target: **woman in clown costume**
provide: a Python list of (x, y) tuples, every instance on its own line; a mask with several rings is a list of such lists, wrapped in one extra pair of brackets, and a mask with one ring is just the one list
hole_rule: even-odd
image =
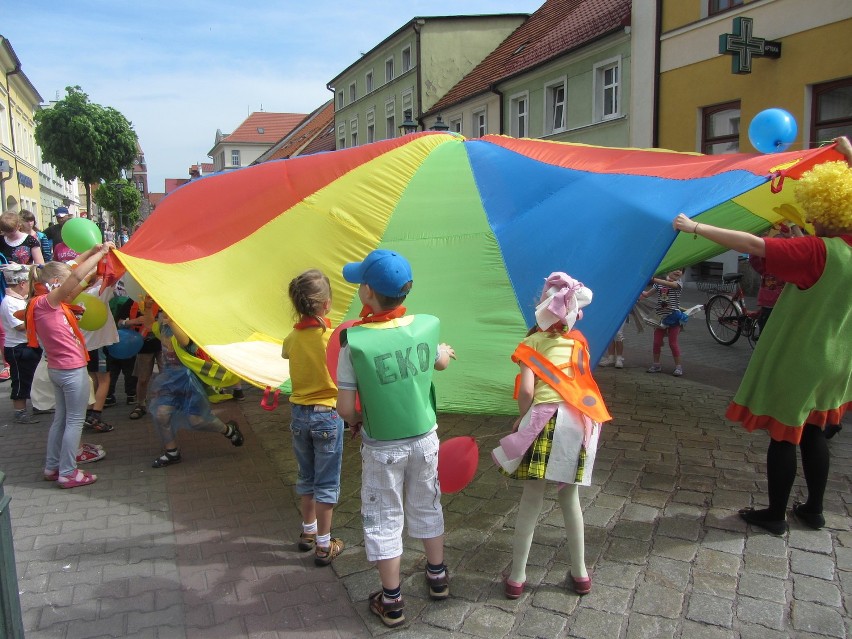
[(796, 196), (817, 233), (813, 236), (786, 239), (760, 238), (744, 232), (723, 229), (696, 222), (681, 214), (672, 222), (675, 230), (699, 235), (728, 248), (765, 258), (766, 268), (788, 282), (759, 341), (739, 389), (727, 411), (726, 418), (740, 422), (748, 430), (767, 430), (771, 438), (767, 455), (768, 509), (745, 508), (739, 512), (744, 521), (780, 536), (787, 530), (786, 509), (797, 471), (796, 446), (800, 449), (808, 496), (804, 504), (794, 504), (792, 512), (804, 525), (816, 529), (824, 527), (823, 501), (829, 470), (829, 454), (826, 435), (836, 431), (846, 410), (852, 405), (852, 167), (852, 147), (846, 137), (837, 139), (837, 149), (847, 160), (822, 164), (803, 174), (797, 185)]

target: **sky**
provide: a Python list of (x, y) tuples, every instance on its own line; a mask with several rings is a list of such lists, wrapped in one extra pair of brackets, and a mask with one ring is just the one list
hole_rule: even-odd
[(93, 103), (116, 108), (131, 121), (147, 161), (149, 191), (163, 192), (165, 178), (186, 178), (191, 164), (213, 161), (207, 155), (213, 146), (217, 129), (229, 134), (253, 111), (309, 113), (333, 96), (325, 86), (335, 76), (415, 16), (428, 16), (534, 12), (545, 0), (395, 0), (241, 0), (146, 0), (134, 2), (111, 0), (0, 0), (0, 34), (8, 39), (21, 62), (23, 71), (46, 102), (63, 98), (67, 86), (79, 85)]

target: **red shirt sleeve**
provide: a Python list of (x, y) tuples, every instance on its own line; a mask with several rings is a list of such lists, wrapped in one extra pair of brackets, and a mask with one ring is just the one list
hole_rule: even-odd
[[(765, 267), (767, 271), (774, 274), (782, 280), (795, 284), (801, 289), (806, 289), (814, 285), (821, 276), (824, 270), (826, 261), (826, 250), (824, 241), (820, 237), (810, 236), (794, 238), (765, 238)], [(842, 239), (852, 247), (852, 235), (842, 235)]]
[(812, 236), (797, 238), (765, 238), (765, 267), (767, 271), (772, 273), (781, 279), (794, 284), (803, 290), (813, 286), (822, 274), (825, 266), (826, 258), (825, 244), (821, 238)]

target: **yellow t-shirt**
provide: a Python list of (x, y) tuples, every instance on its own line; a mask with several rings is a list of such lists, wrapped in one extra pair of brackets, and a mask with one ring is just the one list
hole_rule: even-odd
[[(572, 356), (574, 341), (565, 339), (559, 335), (545, 331), (534, 333), (524, 339), (523, 343), (532, 348), (543, 355), (554, 364), (558, 366), (570, 361)], [(556, 390), (540, 379), (536, 379), (534, 389), (534, 404), (562, 402), (562, 398)]]
[(282, 355), (290, 360), (290, 374), (292, 386), (291, 403), (302, 405), (313, 405), (317, 404), (336, 407), (338, 390), (328, 371), (326, 363), (326, 351), (332, 330), (317, 327), (294, 330), (283, 340)]

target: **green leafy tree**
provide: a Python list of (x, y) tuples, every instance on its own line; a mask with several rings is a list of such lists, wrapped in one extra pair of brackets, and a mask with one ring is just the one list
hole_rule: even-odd
[(131, 229), (140, 218), (139, 210), (142, 199), (141, 194), (135, 186), (127, 180), (122, 179), (102, 184), (97, 187), (94, 193), (94, 201), (98, 206), (112, 214), (114, 228), (120, 230), (122, 225)]
[(91, 103), (86, 93), (78, 86), (66, 87), (67, 95), (51, 107), (39, 110), (35, 115), (36, 126), (35, 139), (42, 151), (42, 159), (55, 167), (59, 175), (67, 180), (80, 179), (85, 183), (88, 210), (92, 211), (92, 198), (91, 185), (119, 178), (121, 169), (130, 167), (137, 153), (137, 136), (128, 120), (116, 109)]

